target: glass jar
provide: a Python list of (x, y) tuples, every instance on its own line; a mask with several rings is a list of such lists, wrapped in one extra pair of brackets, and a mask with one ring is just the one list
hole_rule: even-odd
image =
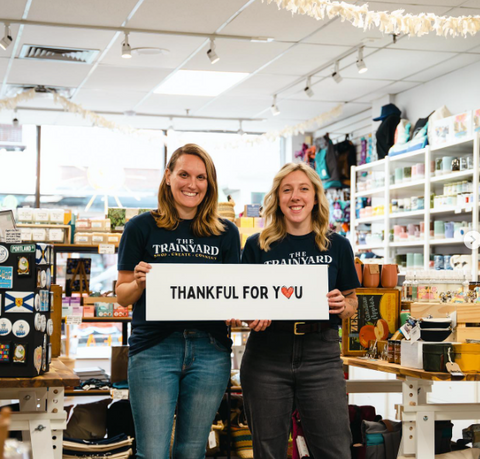
[(402, 301), (412, 301), (412, 282), (410, 273), (406, 272), (405, 280), (402, 285)]

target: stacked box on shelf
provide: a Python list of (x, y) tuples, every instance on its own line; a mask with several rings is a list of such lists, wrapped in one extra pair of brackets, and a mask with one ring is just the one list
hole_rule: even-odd
[(33, 377), (48, 371), (51, 357), (50, 337), (53, 331), (53, 323), (50, 316), (53, 305), (52, 296), (50, 291), (52, 275), (53, 251), (53, 246), (46, 244), (12, 244), (0, 243), (0, 377)]

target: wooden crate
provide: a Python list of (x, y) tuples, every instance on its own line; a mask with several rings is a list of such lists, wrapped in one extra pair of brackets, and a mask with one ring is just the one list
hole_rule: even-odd
[(434, 318), (442, 318), (454, 312), (457, 312), (457, 326), (453, 336), (453, 341), (460, 342), (466, 342), (467, 339), (473, 339), (480, 340), (480, 305), (477, 303), (413, 303), (411, 307), (411, 315), (416, 318), (426, 317), (430, 315)]

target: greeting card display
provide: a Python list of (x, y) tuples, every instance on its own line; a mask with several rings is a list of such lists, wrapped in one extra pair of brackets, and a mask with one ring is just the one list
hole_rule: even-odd
[(46, 244), (25, 243), (19, 244), (0, 243), (0, 377), (34, 377), (48, 371), (48, 348), (51, 325), (50, 312), (51, 294), (50, 290), (53, 258), (53, 246)]

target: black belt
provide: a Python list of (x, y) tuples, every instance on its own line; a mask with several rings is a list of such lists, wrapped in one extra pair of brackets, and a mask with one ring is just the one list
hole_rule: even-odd
[(301, 322), (303, 321), (295, 322), (274, 322), (265, 330), (278, 331), (289, 332), (295, 335), (303, 335), (311, 333), (317, 333), (331, 328), (331, 327), (329, 322)]

